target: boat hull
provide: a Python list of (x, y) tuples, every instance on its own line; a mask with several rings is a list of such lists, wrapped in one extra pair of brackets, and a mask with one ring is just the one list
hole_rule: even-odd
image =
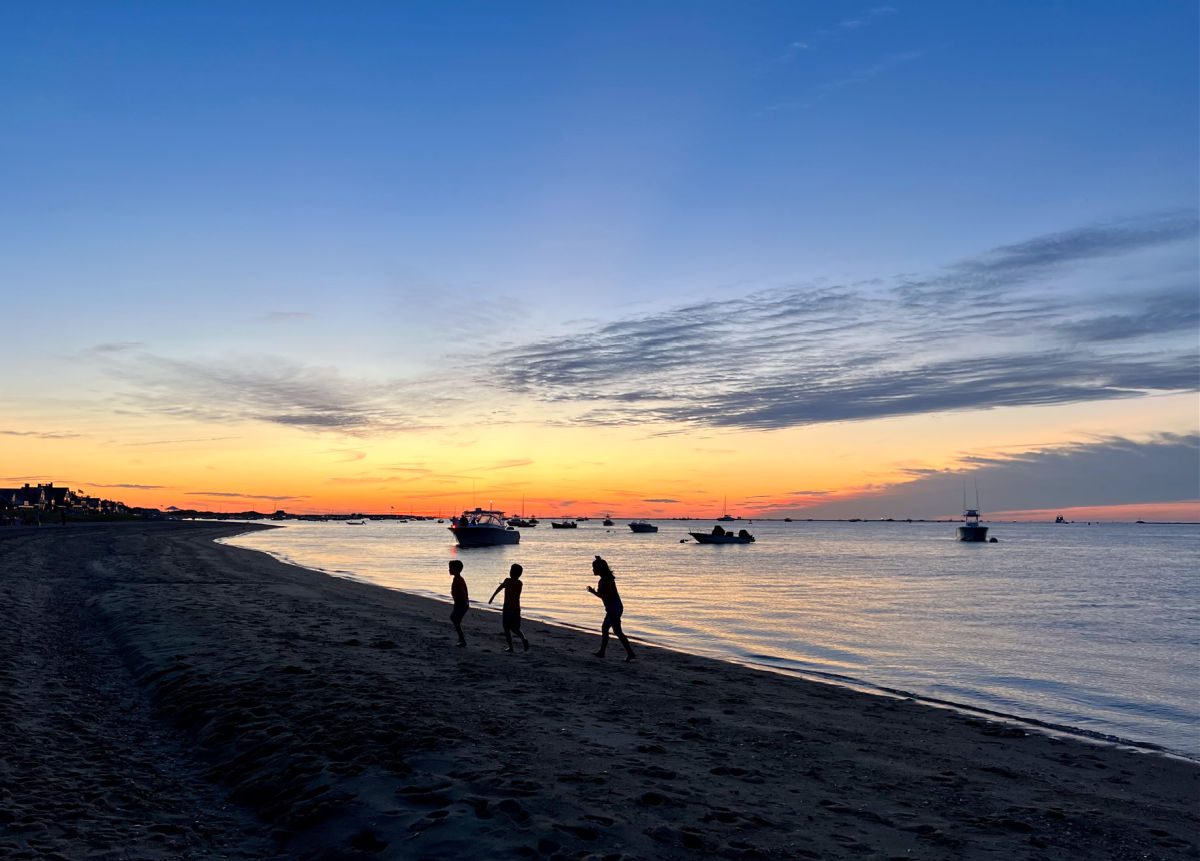
[(551, 524), (552, 528), (557, 529), (573, 529), (577, 528), (576, 524), (572, 523), (562, 523), (552, 522)]
[(714, 535), (710, 533), (694, 532), (689, 533), (698, 543), (705, 544), (747, 544), (754, 543), (755, 540), (753, 536), (745, 537), (734, 535)]
[(987, 537), (988, 527), (976, 525), (962, 525), (957, 528), (957, 537), (959, 541), (968, 542), (987, 542)]
[(514, 529), (500, 529), (492, 527), (451, 527), (450, 531), (454, 534), (459, 547), (477, 547), (511, 545), (519, 544), (520, 539), (520, 532)]

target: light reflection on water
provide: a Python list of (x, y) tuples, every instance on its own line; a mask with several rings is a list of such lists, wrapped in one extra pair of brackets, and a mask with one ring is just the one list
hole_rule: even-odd
[[(1200, 648), (1200, 528), (1186, 526), (990, 524), (998, 545), (957, 543), (952, 524), (888, 523), (754, 523), (757, 544), (720, 546), (680, 544), (689, 529), (710, 529), (711, 523), (661, 521), (659, 534), (632, 534), (621, 520), (613, 528), (585, 522), (576, 530), (527, 529), (518, 546), (458, 550), (446, 526), (430, 522), (373, 521), (365, 524), (287, 522), (282, 529), (245, 533), (229, 543), (269, 552), (301, 565), (448, 600), (447, 560), (461, 558), (474, 604), (484, 603), (513, 561), (525, 566), (522, 602), (527, 616), (596, 630), (603, 614), (599, 601), (587, 593), (593, 554), (604, 555), (616, 573), (626, 609), (625, 628), (633, 636), (679, 649), (791, 671), (838, 674), (876, 685), (1160, 745), (1200, 758)], [(476, 613), (465, 622), (469, 637), (498, 634), (498, 620)]]

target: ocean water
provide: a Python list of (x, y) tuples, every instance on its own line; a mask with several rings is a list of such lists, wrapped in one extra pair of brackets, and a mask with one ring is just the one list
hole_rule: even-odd
[[(589, 564), (598, 553), (614, 568), (625, 605), (624, 626), (630, 636), (673, 648), (780, 671), (893, 690), (1139, 742), (1200, 759), (1200, 527), (1126, 524), (989, 524), (997, 545), (956, 542), (952, 523), (740, 523), (759, 539), (754, 545), (712, 546), (686, 542), (688, 529), (708, 530), (712, 522), (659, 521), (658, 534), (633, 535), (623, 520), (608, 528), (594, 520), (575, 530), (526, 529), (518, 546), (459, 550), (444, 523), (373, 521), (365, 524), (286, 522), (282, 528), (244, 534), (227, 542), (325, 572), (448, 600), (447, 560), (461, 558), (474, 605), (484, 603), (514, 561), (523, 564), (525, 616), (598, 631), (602, 604), (584, 589), (595, 582)], [(499, 617), (473, 612), (465, 623), (469, 638), (499, 637)]]

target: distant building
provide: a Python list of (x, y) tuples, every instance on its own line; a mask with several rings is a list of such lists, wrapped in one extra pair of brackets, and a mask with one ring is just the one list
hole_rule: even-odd
[(31, 485), (27, 483), (19, 488), (0, 488), (0, 507), (8, 509), (18, 509), (52, 511), (73, 507), (78, 496), (65, 487), (55, 487), (53, 483)]
[(37, 512), (50, 512), (73, 511), (100, 513), (119, 513), (127, 510), (125, 504), (117, 501), (85, 496), (64, 486), (56, 486), (50, 483), (32, 485), (25, 483), (22, 487), (12, 488), (0, 488), (0, 510), (12, 515), (22, 514), (31, 515)]

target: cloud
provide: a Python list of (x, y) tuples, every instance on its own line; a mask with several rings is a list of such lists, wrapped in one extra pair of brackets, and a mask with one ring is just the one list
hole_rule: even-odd
[(144, 352), (118, 356), (104, 365), (109, 373), (128, 387), (121, 396), (130, 412), (159, 414), (205, 421), (233, 423), (255, 421), (312, 431), (334, 431), (357, 436), (431, 428), (431, 423), (417, 414), (434, 412), (445, 400), (423, 381), (394, 381), (376, 382), (346, 377), (333, 368), (306, 365), (273, 356), (235, 356), (206, 360), (175, 359)]
[(531, 465), (535, 462), (528, 458), (520, 458), (518, 459), (507, 459), (473, 467), (470, 471), (492, 471), (508, 469)]
[(223, 441), (237, 439), (240, 437), (234, 436), (218, 436), (214, 437), (169, 439), (118, 443), (124, 447), (142, 447), (193, 443), (204, 442)]
[(156, 485), (149, 485), (125, 483), (108, 484), (89, 482), (82, 482), (83, 486), (88, 488), (125, 489), (147, 490), (156, 489), (164, 489), (168, 486)]
[[(1197, 235), (1195, 213), (1169, 213), (1062, 232), (996, 248), (923, 277), (897, 276), (885, 282), (828, 286), (800, 285), (614, 321), (576, 335), (549, 338), (493, 353), (480, 364), (497, 369), (488, 379), (511, 392), (559, 407), (569, 423), (599, 426), (653, 424), (668, 430), (688, 427), (767, 429), (925, 413), (1097, 401), (1196, 389), (1198, 359), (1194, 333), (1200, 299), (1193, 290), (1160, 287), (1161, 252)], [(1088, 272), (1088, 283), (1080, 290), (1058, 289), (1058, 281), (1095, 263), (1137, 254), (1139, 289), (1104, 289), (1103, 273)]]
[(26, 431), (0, 430), (0, 435), (34, 438), (48, 440), (78, 439), (81, 435), (77, 433), (45, 431)]
[(364, 451), (349, 449), (330, 449), (321, 453), (341, 455), (336, 462), (342, 463), (359, 461), (364, 459), (368, 456)]
[(218, 491), (199, 491), (195, 492), (186, 492), (184, 495), (213, 498), (226, 498), (235, 499), (280, 501), (299, 500), (309, 498), (305, 496), (252, 494)]
[(644, 499), (641, 501), (648, 503), (675, 504), (680, 502), (680, 500), (671, 498), (652, 498), (648, 499)]
[(819, 501), (801, 508), (784, 500), (770, 507), (774, 510), (818, 518), (939, 517), (958, 515), (965, 483), (970, 501), (974, 502), (974, 486), (978, 484), (983, 511), (1013, 511), (1191, 501), (1197, 497), (1196, 475), (1200, 474), (1200, 434), (1161, 434), (1145, 440), (1111, 437), (1014, 453), (987, 454), (962, 457), (959, 468), (932, 471), (908, 482), (873, 488), (864, 488), (828, 502)]
[(273, 323), (279, 323), (312, 318), (313, 314), (309, 312), (301, 311), (271, 311), (257, 319), (262, 322)]
[(109, 342), (96, 344), (89, 348), (89, 351), (93, 353), (104, 354), (118, 353), (138, 349), (144, 346), (143, 342), (133, 341), (123, 341), (119, 342)]

